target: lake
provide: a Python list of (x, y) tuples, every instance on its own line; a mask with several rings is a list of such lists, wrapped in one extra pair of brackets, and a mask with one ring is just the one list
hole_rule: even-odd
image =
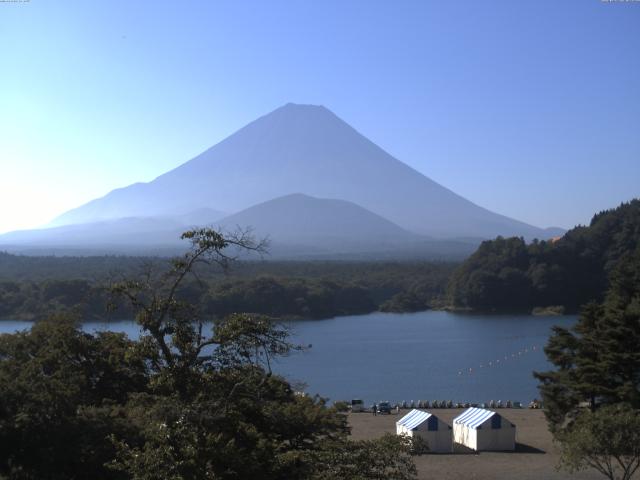
[[(279, 360), (273, 368), (293, 382), (305, 382), (309, 393), (317, 393), (332, 400), (362, 398), (368, 404), (382, 400), (396, 401), (441, 400), (484, 402), (491, 400), (514, 400), (526, 403), (538, 396), (537, 383), (531, 371), (549, 369), (543, 350), (553, 325), (570, 326), (577, 320), (574, 316), (484, 315), (427, 311), (408, 314), (376, 313), (327, 319), (286, 322), (293, 332), (293, 341), (305, 345), (311, 344), (312, 348)], [(129, 320), (109, 323), (87, 322), (82, 327), (89, 332), (108, 329), (124, 332), (134, 339), (140, 334), (137, 325)], [(0, 334), (30, 327), (30, 322), (1, 321)]]

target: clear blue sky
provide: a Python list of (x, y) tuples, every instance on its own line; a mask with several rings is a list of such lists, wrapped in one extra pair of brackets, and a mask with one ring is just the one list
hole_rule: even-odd
[(22, 3), (0, 3), (0, 231), (42, 224), (63, 211), (135, 181), (147, 181), (184, 162), (252, 120), (287, 102), (323, 104), (393, 155), (465, 197), (492, 210), (538, 225), (568, 227), (588, 221), (594, 212), (640, 195), (640, 2), (603, 2), (598, 0), (470, 1), (300, 1), (65, 1), (33, 0)]

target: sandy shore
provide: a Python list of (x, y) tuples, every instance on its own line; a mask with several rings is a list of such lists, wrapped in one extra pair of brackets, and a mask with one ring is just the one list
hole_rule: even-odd
[[(561, 479), (592, 480), (605, 478), (595, 471), (586, 471), (571, 475), (565, 472), (556, 471), (559, 457), (558, 448), (553, 444), (551, 435), (548, 430), (542, 411), (525, 409), (502, 409), (498, 411), (516, 426), (517, 430), (516, 436), (517, 446), (516, 452), (483, 452), (459, 451), (453, 454), (431, 454), (415, 457), (420, 479), (473, 479), (482, 480), (486, 479), (549, 480)], [(349, 422), (352, 428), (352, 436), (356, 439), (363, 439), (379, 437), (386, 432), (395, 433), (395, 422), (408, 411), (402, 411), (398, 414), (374, 416), (370, 413), (349, 414)], [(461, 413), (463, 409), (437, 409), (431, 411), (450, 425), (453, 418)]]

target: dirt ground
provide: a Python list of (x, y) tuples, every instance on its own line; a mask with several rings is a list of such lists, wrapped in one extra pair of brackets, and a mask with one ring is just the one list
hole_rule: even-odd
[[(542, 411), (525, 409), (503, 409), (499, 412), (507, 419), (516, 425), (516, 452), (474, 452), (463, 447), (457, 448), (453, 454), (431, 454), (415, 457), (419, 479), (456, 480), (460, 479), (477, 480), (491, 479), (542, 480), (568, 479), (583, 480), (593, 480), (605, 478), (593, 470), (572, 474), (556, 471), (559, 457), (558, 448), (553, 444), (551, 435), (548, 430)], [(401, 410), (399, 415), (394, 414), (374, 416), (370, 413), (357, 413), (349, 415), (349, 422), (352, 428), (352, 438), (357, 439), (366, 439), (379, 437), (386, 432), (395, 433), (395, 422), (408, 412)], [(451, 426), (453, 418), (461, 413), (463, 409), (436, 409), (431, 412)]]

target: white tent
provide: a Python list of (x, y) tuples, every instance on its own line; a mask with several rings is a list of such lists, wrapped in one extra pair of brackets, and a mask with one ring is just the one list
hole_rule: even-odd
[(427, 442), (428, 447), (431, 452), (443, 453), (452, 451), (452, 431), (450, 426), (429, 412), (414, 409), (396, 422), (396, 430), (398, 435), (406, 435), (412, 437), (419, 436)]
[(515, 450), (515, 442), (516, 430), (515, 425), (510, 422), (496, 412), (479, 408), (469, 408), (464, 412), (453, 420), (453, 430), (454, 442), (464, 445), (476, 451), (484, 450), (495, 451)]

